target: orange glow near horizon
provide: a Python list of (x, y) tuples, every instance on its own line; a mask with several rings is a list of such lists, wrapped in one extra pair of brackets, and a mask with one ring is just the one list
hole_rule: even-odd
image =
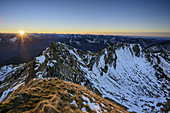
[[(35, 31), (35, 32), (30, 30), (26, 32), (29, 33), (48, 33), (53, 34), (51, 33), (58, 34), (86, 34), (101, 35), (110, 35), (125, 36), (144, 36), (159, 37), (170, 37), (170, 32), (159, 32), (161, 31), (155, 32), (145, 32), (147, 31), (143, 32), (136, 32), (128, 31), (124, 31), (120, 32), (122, 31), (118, 31), (116, 32), (117, 31), (110, 32), (112, 31), (106, 32), (107, 31), (99, 32), (95, 32), (91, 31), (90, 33), (90, 31), (84, 32), (78, 31), (76, 32), (72, 31), (68, 32), (64, 31), (57, 31), (59, 32), (51, 31), (52, 32), (46, 31), (48, 32), (40, 31)], [(25, 31), (22, 30), (18, 31), (18, 32), (20, 36), (24, 36), (25, 35)], [(0, 32), (3, 33), (17, 33), (15, 32), (9, 32), (5, 31), (7, 32)]]

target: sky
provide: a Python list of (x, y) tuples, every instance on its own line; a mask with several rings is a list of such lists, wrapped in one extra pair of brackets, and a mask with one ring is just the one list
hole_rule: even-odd
[(17, 32), (22, 29), (26, 32), (39, 33), (65, 33), (100, 34), (134, 35), (163, 36), (170, 37), (170, 0), (0, 0), (0, 32)]

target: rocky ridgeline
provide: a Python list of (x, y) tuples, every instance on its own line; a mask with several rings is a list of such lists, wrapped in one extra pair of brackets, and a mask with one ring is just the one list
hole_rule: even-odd
[(129, 111), (142, 112), (153, 112), (164, 111), (168, 110), (169, 96), (169, 78), (170, 72), (169, 67), (169, 60), (166, 54), (156, 53), (152, 53), (145, 50), (140, 47), (140, 45), (136, 44), (117, 43), (110, 45), (103, 49), (95, 53), (88, 51), (82, 51), (58, 42), (53, 42), (50, 47), (45, 50), (37, 57), (33, 61), (26, 63), (18, 65), (10, 65), (2, 67), (0, 71), (1, 75), (1, 80), (0, 92), (2, 95), (0, 100), (7, 100), (14, 93), (16, 85), (25, 82), (26, 84), (33, 78), (40, 78), (57, 77), (57, 78), (75, 83), (88, 87), (92, 91), (101, 96), (107, 98), (128, 108)]

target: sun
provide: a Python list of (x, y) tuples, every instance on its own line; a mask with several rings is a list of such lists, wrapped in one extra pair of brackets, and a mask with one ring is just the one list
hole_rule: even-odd
[(24, 35), (25, 32), (22, 30), (20, 30), (19, 33), (20, 35)]

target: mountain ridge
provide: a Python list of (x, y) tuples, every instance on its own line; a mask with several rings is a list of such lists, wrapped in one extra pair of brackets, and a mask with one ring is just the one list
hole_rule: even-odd
[[(21, 75), (26, 76), (23, 73), (28, 73), (26, 81), (28, 81), (35, 77), (41, 78), (48, 77), (57, 77), (60, 79), (73, 82), (88, 87), (92, 91), (102, 96), (102, 97), (109, 98), (127, 107), (130, 111), (143, 112), (156, 112), (164, 109), (167, 110), (165, 103), (170, 101), (168, 100), (169, 84), (168, 86), (169, 78), (169, 64), (164, 58), (161, 54), (154, 54), (145, 50), (141, 48), (139, 44), (116, 43), (112, 45), (105, 48), (97, 53), (93, 53), (89, 51), (84, 52), (61, 43), (53, 42), (50, 47), (43, 51), (41, 55), (36, 57), (33, 61), (28, 64), (27, 65)], [(156, 105), (160, 102), (161, 106)]]

